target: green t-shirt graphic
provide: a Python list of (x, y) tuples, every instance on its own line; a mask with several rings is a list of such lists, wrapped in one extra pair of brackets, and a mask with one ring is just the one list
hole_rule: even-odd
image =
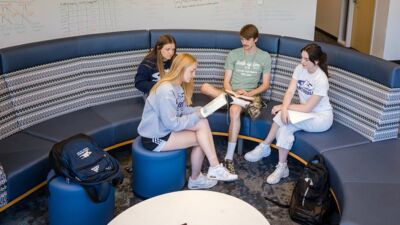
[(243, 89), (247, 91), (251, 91), (257, 87), (263, 73), (270, 73), (271, 69), (271, 59), (270, 54), (258, 48), (257, 47), (255, 54), (245, 55), (243, 48), (239, 48), (231, 51), (228, 55), (225, 64), (224, 68), (227, 70), (232, 70), (232, 76), (230, 82), (233, 90)]

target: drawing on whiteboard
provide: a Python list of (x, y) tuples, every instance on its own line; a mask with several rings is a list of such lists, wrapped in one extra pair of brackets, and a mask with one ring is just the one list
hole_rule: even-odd
[(81, 35), (131, 30), (166, 29), (200, 29), (238, 31), (244, 24), (255, 23), (259, 29), (260, 33), (264, 33), (289, 36), (312, 40), (314, 36), (315, 20), (315, 14), (308, 10), (316, 7), (316, 0), (302, 0), (302, 4), (293, 4), (293, 0), (165, 0), (0, 0), (0, 48), (14, 46), (27, 43)]
[(37, 22), (33, 18), (35, 14), (33, 10), (31, 9), (31, 5), (34, 0), (5, 0), (0, 2), (0, 26), (1, 34), (6, 35), (12, 35), (16, 33), (23, 33), (27, 30), (34, 31), (40, 31), (41, 23)]
[(32, 14), (33, 16), (33, 11), (30, 10), (29, 5), (31, 4), (32, 0), (15, 0), (13, 1), (0, 1), (0, 24), (3, 25), (19, 25), (28, 24), (32, 23), (31, 18)]
[(116, 11), (115, 5), (112, 1), (104, 0), (75, 0), (69, 1), (60, 2), (59, 6), (60, 10), (62, 31), (64, 35), (68, 36), (73, 35), (79, 35), (91, 33), (106, 32), (110, 31), (115, 30), (117, 22), (116, 21)]
[(203, 6), (214, 5), (219, 4), (219, 1), (215, 0), (174, 0), (174, 4), (175, 8), (188, 8), (199, 7)]

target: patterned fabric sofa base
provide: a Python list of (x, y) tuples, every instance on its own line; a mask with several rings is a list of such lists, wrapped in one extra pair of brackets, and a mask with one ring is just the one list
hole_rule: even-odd
[(3, 167), (0, 162), (0, 207), (2, 207), (6, 205), (7, 203), (7, 198), (8, 200), (7, 193), (7, 180), (6, 175), (4, 171)]

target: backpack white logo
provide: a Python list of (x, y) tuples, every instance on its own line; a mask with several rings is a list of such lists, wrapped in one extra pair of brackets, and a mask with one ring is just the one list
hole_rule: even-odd
[(91, 171), (93, 171), (97, 173), (99, 170), (99, 165), (94, 166), (92, 169), (91, 167)]
[(80, 150), (77, 154), (80, 159), (84, 159), (90, 156), (92, 153), (88, 147), (83, 148), (85, 149)]
[(311, 178), (307, 177), (306, 176), (305, 180), (308, 184), (309, 182), (311, 186), (313, 186), (313, 182)]
[[(307, 188), (305, 192), (304, 196), (302, 200), (302, 206), (304, 206), (305, 200), (309, 190), (309, 186), (307, 186)], [(312, 185), (313, 187), (313, 182), (311, 178), (307, 177), (305, 178), (305, 182), (309, 183), (311, 187)]]

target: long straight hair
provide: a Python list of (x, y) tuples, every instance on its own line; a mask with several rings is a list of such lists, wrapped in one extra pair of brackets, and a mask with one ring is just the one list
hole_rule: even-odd
[[(172, 35), (166, 34), (160, 36), (152, 49), (145, 57), (147, 59), (149, 59), (156, 58), (156, 62), (158, 71), (159, 71), (160, 77), (161, 78), (165, 75), (164, 66), (163, 57), (161, 53), (161, 49), (167, 44), (174, 44), (176, 48), (176, 44), (175, 38)], [(176, 54), (176, 49), (175, 50), (174, 55), (171, 60), (173, 60)]]
[(301, 51), (302, 52), (304, 51), (308, 53), (309, 57), (309, 60), (315, 64), (315, 61), (318, 61), (318, 65), (325, 73), (328, 78), (329, 76), (328, 71), (327, 58), (327, 54), (321, 50), (323, 49), (318, 45), (314, 43), (311, 43), (302, 48)]
[[(167, 82), (174, 83), (178, 83), (183, 80), (183, 76), (186, 69), (191, 66), (197, 63), (197, 59), (193, 56), (190, 54), (186, 53), (182, 53), (178, 55), (177, 55), (172, 63), (171, 67), (169, 72), (156, 83), (151, 90), (151, 93), (154, 93), (157, 89), (158, 87)], [(194, 87), (194, 83), (193, 78), (189, 83), (183, 82), (181, 84), (182, 89), (183, 87), (185, 98), (185, 102), (188, 106), (192, 104), (192, 98)]]

